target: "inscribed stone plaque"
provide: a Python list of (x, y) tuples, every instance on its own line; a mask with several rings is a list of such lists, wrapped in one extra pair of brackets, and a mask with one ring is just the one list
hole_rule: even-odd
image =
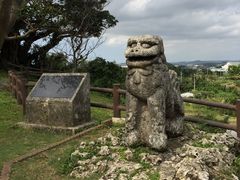
[(38, 83), (34, 89), (31, 94), (32, 97), (53, 98), (71, 98), (74, 94), (81, 81), (83, 77), (81, 76), (72, 75), (70, 76), (61, 76), (57, 75), (55, 76), (42, 76)]
[(40, 78), (28, 96), (26, 100), (26, 122), (32, 124), (52, 126), (61, 127), (73, 127), (87, 123), (91, 121), (90, 106), (90, 99), (89, 95), (90, 87), (90, 76), (86, 73), (44, 73)]

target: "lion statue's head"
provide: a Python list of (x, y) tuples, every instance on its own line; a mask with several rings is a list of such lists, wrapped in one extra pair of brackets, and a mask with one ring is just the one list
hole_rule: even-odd
[(127, 48), (125, 52), (125, 55), (128, 67), (144, 68), (145, 67), (151, 65), (155, 63), (166, 63), (166, 59), (164, 54), (164, 50), (163, 43), (162, 39), (157, 36), (149, 35), (143, 35), (141, 36), (134, 36), (128, 39)]

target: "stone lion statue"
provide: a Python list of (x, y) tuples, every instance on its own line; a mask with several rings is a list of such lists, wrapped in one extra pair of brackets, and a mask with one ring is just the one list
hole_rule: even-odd
[(128, 68), (126, 79), (127, 101), (126, 133), (126, 144), (129, 146), (135, 145), (140, 143), (145, 144), (157, 150), (165, 150), (167, 143), (167, 136), (177, 136), (182, 134), (183, 130), (183, 116), (184, 118), (183, 102), (180, 94), (179, 85), (176, 72), (168, 69), (164, 53), (163, 40), (157, 36), (147, 35), (137, 36), (129, 38), (126, 51), (125, 52), (126, 61)]

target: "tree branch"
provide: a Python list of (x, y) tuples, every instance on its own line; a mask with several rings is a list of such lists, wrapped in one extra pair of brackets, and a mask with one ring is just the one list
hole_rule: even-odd
[(30, 30), (23, 35), (18, 35), (4, 38), (6, 39), (4, 40), (23, 40), (29, 37), (30, 34), (34, 33), (39, 29), (32, 29)]

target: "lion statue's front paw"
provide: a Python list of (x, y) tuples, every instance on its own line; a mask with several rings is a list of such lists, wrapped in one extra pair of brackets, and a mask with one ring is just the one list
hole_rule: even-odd
[(127, 134), (125, 141), (126, 145), (129, 146), (133, 146), (139, 143), (139, 135), (137, 131), (133, 131), (128, 133)]
[(167, 138), (166, 134), (162, 133), (158, 134), (154, 134), (149, 136), (149, 138), (148, 142), (150, 146), (154, 149), (161, 151), (165, 150), (167, 145)]

